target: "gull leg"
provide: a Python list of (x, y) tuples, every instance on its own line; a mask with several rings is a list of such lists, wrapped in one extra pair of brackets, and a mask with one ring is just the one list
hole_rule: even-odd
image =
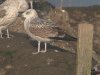
[(7, 38), (10, 38), (9, 31), (7, 28)]
[(42, 42), (38, 41), (38, 52), (40, 52), (40, 43)]
[(40, 46), (41, 42), (39, 40), (38, 43), (38, 52), (32, 53), (33, 54), (38, 54), (40, 51)]
[(45, 41), (45, 51), (44, 52), (48, 51), (47, 50), (47, 43)]
[(2, 33), (2, 31), (0, 31), (0, 37), (3, 38)]
[(1, 38), (3, 38), (2, 34), (1, 33)]
[(30, 1), (31, 9), (33, 9), (33, 1)]
[(45, 50), (40, 52), (45, 53), (47, 50), (47, 43), (45, 41), (44, 45), (45, 43)]
[(9, 30), (7, 28), (7, 38), (10, 38), (10, 36), (13, 37), (15, 36), (9, 34)]

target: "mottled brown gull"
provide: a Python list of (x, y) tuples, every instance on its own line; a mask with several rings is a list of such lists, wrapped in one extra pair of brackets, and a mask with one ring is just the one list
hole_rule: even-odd
[(9, 38), (9, 34), (8, 27), (13, 24), (16, 20), (16, 19), (19, 14), (19, 12), (23, 12), (28, 9), (28, 5), (26, 1), (27, 0), (7, 0), (1, 4), (0, 7), (0, 32), (1, 38), (3, 38), (2, 35), (2, 30), (7, 30), (7, 38)]
[[(53, 24), (50, 20), (50, 22), (47, 20), (46, 20), (39, 18), (37, 13), (34, 9), (30, 9), (26, 11), (21, 15), (25, 18), (24, 25), (24, 27), (27, 34), (33, 39), (38, 41), (38, 52), (32, 54), (39, 54), (37, 53), (41, 52), (45, 53), (47, 50), (47, 43), (54, 40), (53, 39), (53, 38), (58, 37), (59, 37), (59, 33), (60, 35), (62, 31), (60, 29), (54, 25), (54, 22)], [(44, 42), (45, 44), (45, 50), (40, 50), (40, 46), (41, 42)], [(60, 30), (60, 32), (58, 31)]]

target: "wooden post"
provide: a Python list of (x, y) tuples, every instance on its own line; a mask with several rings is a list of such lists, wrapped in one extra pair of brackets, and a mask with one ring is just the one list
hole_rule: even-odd
[(88, 23), (81, 23), (80, 25), (79, 23), (78, 32), (78, 39), (77, 54), (77, 70), (76, 68), (77, 72), (76, 70), (76, 75), (91, 75), (91, 71), (92, 59), (92, 54), (93, 50), (92, 52), (93, 48), (93, 25), (92, 25)]

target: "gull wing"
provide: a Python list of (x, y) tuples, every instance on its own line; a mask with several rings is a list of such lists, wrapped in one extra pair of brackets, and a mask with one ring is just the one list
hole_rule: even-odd
[(0, 18), (2, 18), (6, 15), (6, 11), (3, 9), (4, 10), (0, 10)]
[(45, 26), (49, 27), (47, 26), (52, 27), (58, 27), (55, 25), (56, 24), (51, 21), (39, 18), (34, 18), (36, 19), (31, 19), (31, 20), (30, 22), (31, 26), (35, 26), (42, 27), (44, 26), (47, 27)]
[(44, 38), (54, 37), (58, 35), (58, 31), (57, 31), (56, 27), (53, 26), (52, 23), (50, 23), (46, 20), (38, 18), (37, 19), (31, 20), (29, 30), (31, 33), (37, 36)]

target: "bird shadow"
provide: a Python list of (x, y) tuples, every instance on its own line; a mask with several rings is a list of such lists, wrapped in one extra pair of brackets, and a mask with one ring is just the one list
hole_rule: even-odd
[(69, 41), (77, 41), (77, 38), (72, 36), (68, 34), (67, 34), (63, 37), (48, 37), (51, 39), (56, 40)]
[[(47, 48), (50, 49), (57, 50), (63, 52), (67, 51), (63, 49), (56, 46), (50, 45), (48, 42), (47, 44)], [(38, 41), (34, 40), (32, 40), (31, 39), (30, 44), (32, 44), (33, 47), (38, 47)], [(44, 42), (41, 42), (41, 47), (43, 50), (44, 46)]]
[[(52, 45), (48, 43), (47, 44), (47, 48), (51, 50), (57, 50), (61, 52), (70, 52), (66, 50), (57, 46)], [(34, 40), (30, 40), (30, 45), (31, 43), (33, 47), (38, 47), (38, 41)], [(71, 39), (70, 36), (68, 40), (68, 37), (66, 40), (66, 38), (62, 40), (71, 41), (77, 41), (77, 39), (72, 37)], [(44, 49), (44, 42), (41, 42), (41, 48)], [(60, 39), (61, 41), (61, 38)]]

